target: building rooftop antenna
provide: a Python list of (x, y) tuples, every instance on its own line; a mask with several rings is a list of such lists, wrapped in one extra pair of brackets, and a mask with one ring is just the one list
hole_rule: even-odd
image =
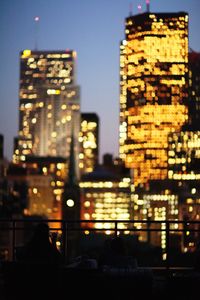
[(150, 11), (150, 0), (146, 0), (146, 8), (148, 14)]
[(141, 4), (138, 4), (137, 9), (138, 7), (138, 12), (141, 13), (142, 12), (142, 8)]
[(38, 48), (38, 37), (39, 23), (40, 19), (39, 16), (35, 16), (34, 18), (35, 28), (35, 50), (39, 49)]

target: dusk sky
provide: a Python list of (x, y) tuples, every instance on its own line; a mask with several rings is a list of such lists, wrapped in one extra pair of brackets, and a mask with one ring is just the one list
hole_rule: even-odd
[[(142, 4), (142, 10), (146, 11), (145, 0), (131, 1), (127, 0), (6, 0), (0, 0), (0, 57), (1, 61), (0, 74), (0, 133), (4, 135), (4, 154), (10, 160), (13, 149), (13, 137), (18, 135), (18, 116), (19, 66), (19, 52), (24, 49), (35, 49), (37, 39), (37, 50), (60, 50), (69, 49), (77, 51), (77, 83), (81, 88), (81, 112), (96, 112), (100, 119), (100, 159), (104, 153), (111, 153), (114, 157), (118, 155), (119, 96), (119, 48), (120, 42), (124, 37), (124, 22), (129, 13), (131, 3), (133, 15), (138, 13), (137, 5)], [(200, 53), (200, 0), (151, 0), (150, 7), (151, 12), (175, 12), (184, 11), (189, 14), (189, 46), (194, 50)], [(34, 20), (34, 16), (40, 16), (40, 21), (36, 24)]]

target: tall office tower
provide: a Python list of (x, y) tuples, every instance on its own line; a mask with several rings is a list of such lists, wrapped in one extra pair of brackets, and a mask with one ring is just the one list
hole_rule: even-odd
[(192, 130), (200, 130), (200, 53), (194, 52), (196, 51), (192, 51), (190, 52), (189, 53), (189, 100), (190, 98), (189, 105), (189, 129)]
[(21, 52), (20, 63), (20, 88), (19, 95), (20, 99), (19, 108), (19, 132), (18, 151), (15, 158), (21, 161), (25, 160), (27, 155), (48, 156), (58, 156), (69, 157), (71, 135), (72, 131), (75, 137), (75, 148), (77, 160), (78, 160), (78, 139), (80, 124), (80, 96), (79, 87), (76, 83), (75, 62), (76, 56), (76, 52), (67, 50), (65, 51), (37, 51), (25, 50)]
[(183, 12), (177, 13), (151, 13), (147, 12), (135, 16), (131, 16), (126, 19), (125, 32), (125, 40), (121, 41), (120, 52), (120, 157), (126, 162), (126, 166), (132, 169), (135, 187), (145, 185), (149, 180), (161, 180), (167, 178), (167, 159), (168, 135), (176, 131), (180, 131), (183, 125), (187, 122), (188, 116), (188, 14)]
[(80, 134), (79, 138), (80, 144), (79, 165), (81, 174), (94, 171), (95, 167), (98, 165), (99, 145), (99, 118), (97, 114), (95, 113), (82, 113), (81, 116), (81, 123)]

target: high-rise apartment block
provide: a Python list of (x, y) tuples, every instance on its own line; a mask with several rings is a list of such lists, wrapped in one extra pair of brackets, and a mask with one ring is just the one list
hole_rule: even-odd
[(126, 166), (132, 169), (135, 186), (142, 186), (150, 180), (159, 180), (166, 179), (168, 174), (167, 168), (168, 164), (168, 134), (179, 131), (188, 120), (188, 14), (183, 12), (177, 13), (151, 13), (147, 12), (135, 16), (131, 16), (126, 19), (125, 32), (126, 37), (122, 42), (120, 48), (120, 157), (126, 162)]
[(56, 156), (69, 157), (70, 144), (72, 131), (75, 138), (76, 143), (75, 146), (76, 157), (78, 161), (79, 146), (78, 145), (78, 139), (80, 123), (80, 92), (79, 87), (76, 83), (76, 74), (75, 70), (76, 52), (67, 50), (65, 51), (37, 51), (25, 50), (21, 52), (20, 61), (20, 70), (19, 113), (19, 130), (18, 149), (14, 155), (14, 161), (24, 161), (27, 155), (46, 156)]

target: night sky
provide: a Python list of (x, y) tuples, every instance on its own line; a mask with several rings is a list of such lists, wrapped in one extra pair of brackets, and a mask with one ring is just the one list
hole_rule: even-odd
[[(139, 13), (137, 7), (140, 3), (144, 12), (146, 8), (144, 0), (132, 1), (126, 0), (4, 0), (0, 0), (0, 57), (1, 61), (0, 74), (0, 133), (4, 135), (4, 154), (10, 160), (13, 148), (13, 137), (18, 135), (18, 106), (19, 76), (19, 52), (24, 49), (35, 49), (36, 45), (38, 50), (60, 50), (69, 49), (77, 51), (77, 83), (81, 88), (81, 112), (96, 112), (100, 119), (100, 159), (104, 153), (110, 153), (118, 157), (118, 135), (119, 113), (119, 48), (120, 42), (124, 37), (124, 22), (129, 13), (131, 5), (133, 14)], [(151, 12), (175, 12), (184, 11), (189, 13), (189, 46), (194, 50), (200, 53), (200, 0), (151, 0), (150, 8)], [(34, 21), (35, 15), (40, 17), (39, 24)]]

